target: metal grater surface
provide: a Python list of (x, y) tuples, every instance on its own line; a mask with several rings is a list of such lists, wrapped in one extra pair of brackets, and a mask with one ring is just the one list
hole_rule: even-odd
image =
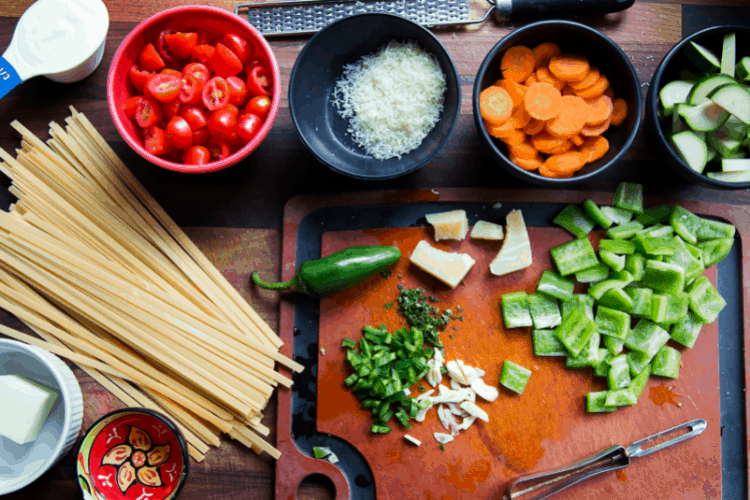
[(265, 2), (237, 5), (234, 12), (238, 15), (246, 14), (249, 22), (265, 36), (307, 34), (317, 32), (333, 22), (353, 15), (365, 13), (382, 13), (398, 15), (425, 26), (451, 25), (469, 21), (471, 14), (469, 0), (405, 0), (363, 1), (352, 0), (327, 2), (315, 1), (299, 1)]

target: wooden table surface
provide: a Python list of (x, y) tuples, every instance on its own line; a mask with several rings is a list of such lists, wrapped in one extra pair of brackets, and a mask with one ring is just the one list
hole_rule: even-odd
[[(121, 139), (110, 118), (106, 97), (106, 79), (110, 61), (124, 37), (138, 22), (163, 9), (181, 4), (204, 3), (233, 10), (232, 1), (192, 2), (185, 0), (105, 0), (111, 20), (102, 64), (92, 76), (79, 83), (64, 85), (39, 77), (18, 86), (0, 101), (0, 147), (13, 152), (20, 140), (8, 123), (15, 118), (44, 138), (49, 120), (63, 121), (71, 104), (84, 113), (179, 225), (191, 227), (189, 234), (198, 241), (210, 241), (218, 232), (236, 239), (232, 252), (243, 246), (250, 249), (244, 257), (255, 266), (278, 273), (279, 243), (283, 205), (297, 195), (391, 189), (460, 187), (534, 188), (511, 177), (492, 161), (475, 129), (471, 106), (474, 77), (486, 53), (502, 38), (521, 24), (499, 23), (491, 19), (479, 27), (435, 30), (457, 65), (463, 87), (460, 122), (446, 147), (429, 165), (410, 175), (383, 182), (358, 181), (338, 175), (316, 161), (300, 142), (289, 113), (287, 97), (288, 81), (297, 56), (309, 37), (271, 38), (270, 42), (280, 66), (282, 95), (280, 112), (268, 137), (248, 159), (222, 172), (193, 176), (162, 170), (140, 159)], [(577, 19), (598, 29), (618, 43), (632, 61), (642, 85), (644, 100), (650, 79), (662, 57), (680, 38), (700, 29), (719, 24), (750, 24), (749, 0), (638, 0), (634, 6), (623, 13)], [(193, 465), (190, 478), (180, 498), (212, 500), (241, 498), (272, 499), (274, 461), (228, 442), (210, 452), (203, 463)], [(612, 192), (620, 180), (644, 183), (647, 195), (750, 205), (749, 191), (718, 191), (687, 184), (669, 170), (641, 131), (625, 159), (611, 169), (608, 176), (575, 186), (577, 190)], [(74, 457), (70, 455), (33, 485), (7, 499), (72, 499), (81, 497), (74, 475)], [(9, 44), (17, 19), (33, 0), (0, 0), (0, 46)], [(101, 395), (96, 405), (87, 405), (84, 428), (104, 413), (121, 405), (115, 398), (107, 396), (99, 386), (76, 369), (84, 391)], [(272, 295), (245, 294), (247, 298), (275, 328), (278, 323), (278, 299)], [(316, 481), (300, 489), (300, 498), (328, 498), (331, 494)], [(275, 398), (267, 410), (263, 423), (273, 427), (275, 416)], [(222, 250), (207, 244), (202, 247), (217, 262), (223, 258)], [(6, 209), (13, 199), (5, 189), (0, 189), (0, 207)], [(0, 321), (16, 326), (20, 324), (6, 313)], [(2, 188), (9, 187), (10, 180), (1, 178)]]

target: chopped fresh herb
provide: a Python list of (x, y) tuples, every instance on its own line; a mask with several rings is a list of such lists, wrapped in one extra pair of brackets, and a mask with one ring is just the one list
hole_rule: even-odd
[(458, 316), (457, 319), (461, 321), (464, 321), (464, 317), (462, 316)]
[(403, 275), (400, 273), (397, 275), (399, 279), (403, 278)]
[(426, 388), (425, 388), (424, 384), (420, 384), (418, 388), (419, 391), (421, 392), (425, 391)]
[(401, 284), (398, 284), (397, 287), (399, 290), (403, 290), (404, 288), (405, 287)]
[(436, 303), (440, 302), (438, 301), (440, 300), (433, 295), (431, 295), (428, 300), (431, 302)]
[(384, 278), (388, 278), (392, 275), (392, 271), (390, 270), (385, 270), (381, 272), (381, 274)]
[(320, 351), (321, 355), (324, 356), (325, 354), (325, 348), (321, 348)]
[(442, 374), (447, 374), (447, 369), (443, 366), (442, 367), (441, 365), (440, 370)]
[(455, 326), (452, 327), (454, 331), (458, 331), (458, 328)]
[(444, 443), (443, 445), (441, 442), (440, 447), (440, 449), (444, 451), (445, 449)]
[(461, 313), (465, 310), (462, 307), (458, 306), (457, 309), (457, 313)]
[(429, 303), (439, 300), (432, 296), (428, 299), (423, 290), (419, 288), (413, 289), (401, 289), (398, 301), (398, 308), (399, 312), (408, 322), (411, 327), (419, 329), (425, 335), (425, 340), (435, 345), (439, 345), (439, 331), (443, 331), (450, 321), (453, 314), (449, 308), (442, 313), (439, 308)]
[(384, 305), (383, 308), (387, 310), (392, 308), (394, 304), (395, 303), (391, 302)]
[(454, 339), (455, 335), (453, 334), (449, 334), (449, 337), (451, 340)]

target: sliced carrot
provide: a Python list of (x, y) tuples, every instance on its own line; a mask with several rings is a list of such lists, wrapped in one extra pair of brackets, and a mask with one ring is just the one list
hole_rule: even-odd
[(535, 83), (538, 81), (535, 73), (533, 73), (524, 81), (524, 85), (527, 87), (534, 83)]
[(580, 134), (576, 134), (576, 135), (572, 137), (571, 141), (573, 145), (577, 147), (582, 145), (585, 141), (582, 135)]
[(523, 129), (533, 119), (525, 109), (524, 106), (520, 106), (516, 108), (512, 115), (507, 121), (511, 123), (515, 128), (519, 129)]
[(613, 103), (612, 121), (612, 125), (618, 126), (624, 122), (627, 117), (628, 112), (628, 108), (627, 103), (624, 99), (618, 97)]
[(523, 143), (516, 145), (509, 145), (509, 150), (511, 154), (525, 159), (533, 159), (539, 154), (537, 150), (533, 147), (531, 143), (525, 140)]
[(522, 130), (524, 133), (530, 136), (534, 136), (544, 130), (545, 121), (532, 118), (530, 121)]
[(588, 103), (590, 108), (592, 109), (592, 113), (586, 124), (588, 126), (592, 126), (599, 125), (609, 120), (614, 108), (612, 101), (607, 95), (601, 95), (595, 100)]
[(549, 168), (545, 165), (547, 164), (541, 164), (543, 165), (539, 167), (539, 173), (544, 176), (552, 178), (569, 178), (573, 176), (573, 173), (568, 174), (566, 175), (558, 174), (548, 169)]
[(562, 104), (560, 91), (551, 84), (546, 82), (539, 82), (530, 86), (524, 98), (524, 105), (526, 110), (531, 117), (540, 120), (549, 120), (559, 115), (562, 110)]
[(544, 42), (533, 49), (534, 61), (535, 68), (542, 66), (548, 66), (551, 58), (561, 54), (561, 50), (555, 43), (549, 42)]
[(513, 102), (511, 97), (505, 89), (496, 86), (492, 86), (483, 90), (480, 94), (480, 113), (484, 119), (494, 124), (499, 124), (505, 121), (511, 116), (513, 107)]
[(556, 78), (551, 72), (548, 67), (544, 66), (537, 68), (536, 77), (539, 82), (546, 82), (552, 84), (556, 88), (561, 91), (564, 86), (564, 82)]
[(549, 64), (549, 68), (552, 74), (560, 80), (568, 82), (579, 82), (588, 74), (590, 67), (587, 58), (578, 54), (565, 54), (552, 57)]
[(499, 139), (509, 145), (518, 145), (523, 144), (526, 140), (526, 135), (519, 130), (515, 130), (510, 132), (506, 135)]
[(507, 79), (501, 79), (496, 81), (494, 85), (506, 90), (512, 99), (514, 108), (520, 105), (523, 101), (525, 95), (527, 91), (527, 87), (515, 81)]
[(537, 152), (535, 157), (529, 159), (520, 157), (515, 155), (511, 152), (510, 157), (511, 162), (523, 169), (531, 171), (536, 170), (543, 166), (543, 160), (541, 156)]
[(591, 114), (591, 109), (587, 103), (581, 98), (576, 96), (564, 96), (561, 98), (562, 110), (558, 116), (546, 122), (545, 129), (552, 135), (562, 138), (569, 138), (581, 131), (585, 125)]
[(547, 154), (553, 155), (557, 155), (565, 153), (571, 150), (574, 146), (572, 141), (570, 140), (565, 140), (563, 144), (557, 148), (553, 149)]
[(531, 137), (531, 142), (534, 148), (543, 153), (548, 154), (564, 145), (568, 141), (553, 136), (545, 131), (543, 131)]
[(579, 82), (571, 82), (570, 86), (574, 90), (581, 90), (585, 89), (589, 87), (598, 81), (600, 77), (600, 71), (595, 67), (591, 67), (588, 74)]
[(600, 136), (589, 139), (578, 148), (580, 152), (587, 155), (587, 163), (591, 163), (603, 157), (609, 151), (609, 144), (606, 138)]
[(615, 99), (614, 94), (614, 92), (610, 86), (603, 94), (609, 97), (613, 100)]
[(588, 155), (574, 151), (550, 156), (545, 160), (544, 164), (547, 170), (559, 175), (566, 175), (571, 174), (585, 166)]
[(562, 96), (572, 96), (576, 95), (572, 88), (567, 85), (565, 85), (562, 90), (561, 92)]
[(496, 138), (501, 139), (505, 137), (511, 133), (517, 130), (513, 122), (507, 120), (501, 124), (496, 125), (485, 121), (485, 125), (488, 133), (492, 136)]
[(604, 91), (609, 87), (609, 82), (605, 75), (601, 75), (597, 82), (590, 86), (582, 90), (573, 90), (577, 95), (583, 98), (591, 98), (603, 95)]
[(500, 68), (505, 79), (509, 79), (518, 82), (523, 82), (534, 70), (534, 57), (533, 53), (528, 47), (522, 46), (514, 46), (505, 51), (501, 59), (501, 64)]
[(581, 134), (585, 137), (592, 137), (599, 136), (606, 132), (610, 126), (612, 119), (611, 121), (611, 116), (604, 123), (597, 125), (587, 125), (581, 130)]

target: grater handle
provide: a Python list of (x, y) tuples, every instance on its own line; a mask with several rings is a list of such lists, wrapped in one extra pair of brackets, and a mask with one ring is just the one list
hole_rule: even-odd
[(601, 15), (624, 10), (630, 7), (634, 4), (635, 0), (512, 0), (512, 16), (533, 17), (537, 18), (544, 17), (573, 16), (578, 16)]

